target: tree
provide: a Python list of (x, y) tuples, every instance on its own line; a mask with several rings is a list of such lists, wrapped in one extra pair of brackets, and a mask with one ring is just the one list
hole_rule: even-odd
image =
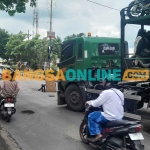
[(15, 35), (16, 34), (11, 34), (9, 38), (9, 40), (6, 45), (5, 50), (6, 48), (6, 53), (5, 53), (7, 57), (14, 59), (15, 63), (16, 61), (20, 61), (23, 54), (25, 50), (24, 44), (23, 40), (24, 41), (26, 37), (26, 35), (21, 32), (19, 32), (19, 33)]
[(86, 35), (84, 33), (80, 33), (76, 35), (78, 36), (76, 37), (81, 37)]
[[(16, 13), (25, 13), (26, 9), (26, 5), (29, 1), (29, 0), (0, 0), (0, 10), (8, 12), (9, 15), (12, 16)], [(32, 6), (30, 7), (36, 6), (36, 0), (30, 0), (30, 6)]]
[(53, 46), (52, 50), (52, 54), (57, 55), (58, 59), (60, 57), (61, 49), (61, 45), (62, 41), (60, 37), (57, 36), (56, 38), (52, 40), (52, 48)]
[(25, 42), (26, 35), (21, 32), (17, 34), (16, 35), (12, 34), (9, 39), (8, 43), (6, 45), (6, 55), (14, 60), (14, 63), (17, 63), (19, 61), (23, 62), (27, 62), (30, 67), (34, 69), (37, 69), (41, 67), (44, 61), (47, 61), (47, 52), (48, 42), (47, 38), (42, 39), (41, 40), (39, 35), (38, 35), (30, 40), (26, 40)]
[(6, 54), (6, 50), (5, 47), (8, 41), (9, 37), (9, 35), (7, 31), (3, 29), (0, 28), (0, 57), (4, 59), (7, 59), (9, 57), (6, 57), (5, 52)]
[(84, 33), (80, 33), (76, 35), (74, 34), (71, 36), (67, 36), (63, 39), (65, 40), (69, 40), (76, 37), (81, 37), (86, 35)]
[[(49, 44), (49, 40), (46, 38), (40, 39), (40, 36), (38, 35), (30, 40), (25, 40), (26, 38), (26, 34), (19, 32), (19, 33), (15, 35), (13, 34), (10, 35), (9, 40), (6, 45), (5, 50), (6, 48), (6, 56), (9, 58), (13, 59), (15, 64), (19, 61), (23, 62), (27, 62), (31, 69), (38, 69), (42, 67), (44, 63), (44, 62), (48, 62), (47, 54), (48, 56), (47, 49)], [(52, 47), (53, 47), (51, 55), (51, 63), (52, 61), (54, 68), (56, 65), (56, 61), (58, 57), (59, 54), (60, 56), (61, 46), (61, 41), (60, 37), (58, 37), (52, 40)]]

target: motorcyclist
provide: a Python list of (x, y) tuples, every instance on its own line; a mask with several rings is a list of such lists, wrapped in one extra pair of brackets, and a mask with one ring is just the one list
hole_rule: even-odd
[(95, 142), (101, 139), (102, 137), (102, 126), (111, 121), (115, 120), (119, 120), (123, 118), (124, 114), (124, 107), (123, 109), (124, 101), (124, 97), (123, 93), (119, 90), (115, 88), (115, 86), (116, 82), (112, 81), (113, 80), (109, 81), (105, 78), (104, 83), (103, 81), (103, 86), (106, 87), (106, 83), (108, 85), (106, 90), (103, 91), (96, 100), (87, 101), (86, 104), (91, 105), (94, 107), (98, 107), (102, 106), (103, 110), (103, 112), (97, 111), (95, 111), (89, 114), (88, 119), (88, 126), (90, 134), (91, 135), (96, 135), (95, 139), (91, 141), (94, 142)]
[(1, 91), (0, 95), (0, 99), (5, 98), (10, 96), (15, 98), (19, 91), (18, 82), (14, 80), (15, 78), (14, 79), (15, 72), (12, 72), (11, 75), (11, 79), (9, 80), (5, 80), (1, 81), (0, 86), (0, 91)]

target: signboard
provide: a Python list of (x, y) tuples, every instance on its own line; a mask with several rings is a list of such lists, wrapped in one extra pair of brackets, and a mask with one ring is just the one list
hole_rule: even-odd
[(53, 32), (47, 31), (47, 37), (51, 38), (55, 38), (55, 32)]
[(24, 65), (27, 65), (27, 62), (23, 62)]
[(119, 53), (119, 45), (114, 43), (99, 43), (98, 45), (98, 49), (99, 55), (118, 55)]

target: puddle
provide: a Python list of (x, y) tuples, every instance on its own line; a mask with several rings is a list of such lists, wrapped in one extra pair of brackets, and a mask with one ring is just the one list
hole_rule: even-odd
[(56, 97), (53, 95), (49, 95), (49, 97)]
[(24, 114), (30, 114), (28, 115), (33, 114), (35, 113), (35, 112), (31, 110), (25, 110), (20, 112)]

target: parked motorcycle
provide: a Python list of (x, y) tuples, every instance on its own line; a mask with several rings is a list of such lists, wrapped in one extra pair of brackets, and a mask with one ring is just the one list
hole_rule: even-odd
[(85, 111), (85, 115), (83, 120), (80, 126), (79, 131), (80, 137), (83, 143), (87, 144), (91, 144), (96, 148), (100, 149), (101, 150), (144, 150), (144, 146), (142, 145), (140, 140), (143, 140), (144, 138), (141, 132), (142, 126), (139, 121), (130, 121), (124, 120), (116, 121), (112, 121), (103, 126), (103, 131), (102, 135), (103, 135), (101, 140), (97, 142), (94, 143), (93, 144), (91, 139), (94, 138), (95, 138), (95, 136), (91, 136), (88, 129), (88, 114), (98, 109), (97, 107), (96, 109), (91, 106), (87, 105)]
[(127, 9), (127, 14), (130, 19), (132, 18), (136, 18), (137, 17), (146, 15), (150, 14), (150, 0), (134, 0), (134, 1), (130, 3)]
[(2, 99), (0, 103), (0, 112), (1, 116), (5, 118), (7, 122), (10, 122), (12, 115), (16, 112), (15, 105), (15, 97), (9, 97)]

